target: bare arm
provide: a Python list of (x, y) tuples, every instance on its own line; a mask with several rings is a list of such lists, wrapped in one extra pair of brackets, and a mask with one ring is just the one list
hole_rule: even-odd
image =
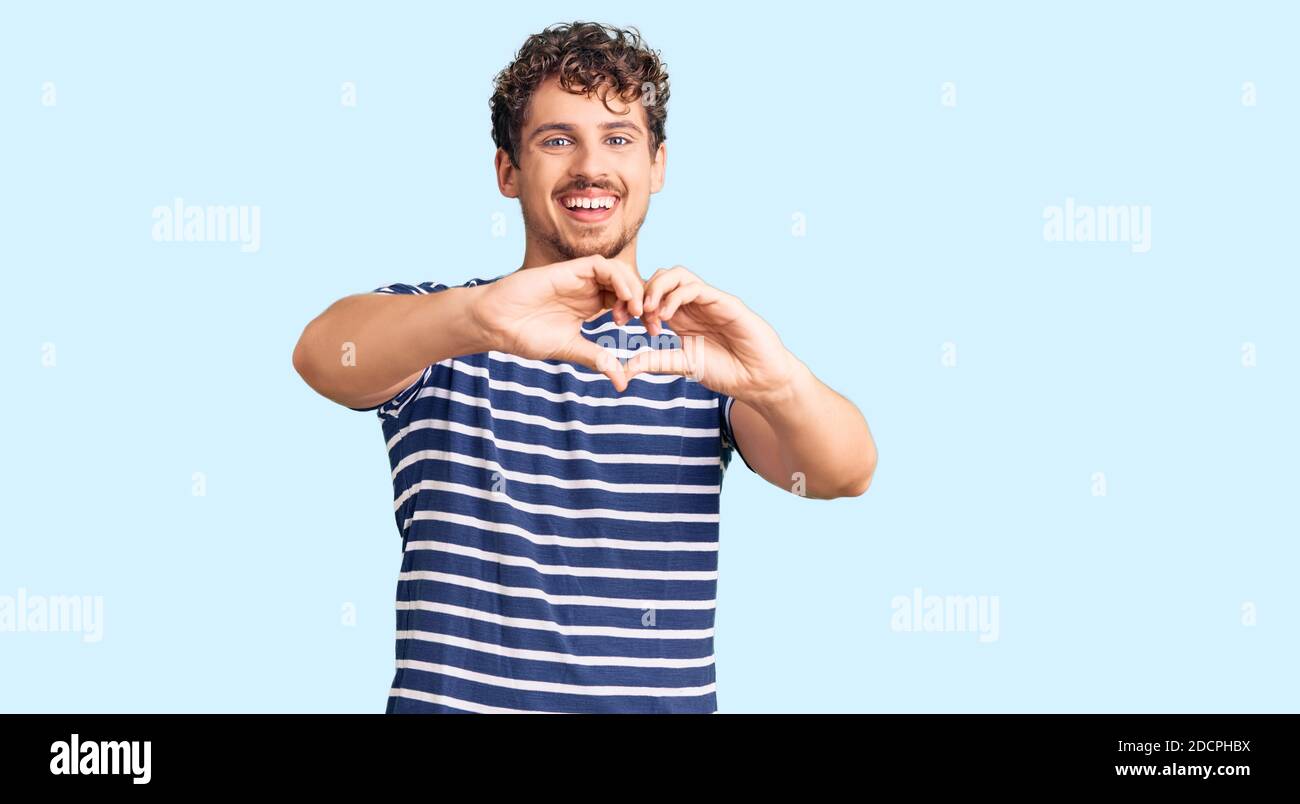
[(794, 368), (789, 382), (772, 393), (734, 401), (731, 411), (731, 422), (737, 445), (753, 469), (772, 484), (807, 497), (821, 499), (862, 495), (869, 488), (877, 462), (876, 447), (865, 418), (854, 404), (824, 384), (801, 362), (790, 356)]
[(380, 293), (356, 294), (339, 299), (306, 326), (293, 352), (293, 366), (309, 386), (328, 399), (352, 408), (365, 408), (384, 402), (415, 381), (427, 366), (447, 358), (477, 353), (492, 348), (485, 328), (476, 318), (474, 302), (487, 290), (486, 286), (448, 288), (436, 293), (411, 295)]

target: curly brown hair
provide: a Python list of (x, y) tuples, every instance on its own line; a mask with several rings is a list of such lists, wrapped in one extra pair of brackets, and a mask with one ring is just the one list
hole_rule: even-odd
[(626, 104), (643, 98), (650, 130), (650, 150), (652, 158), (660, 143), (666, 140), (665, 128), (669, 95), (668, 75), (658, 51), (649, 50), (635, 26), (626, 30), (592, 22), (553, 25), (527, 39), (511, 63), (496, 76), (494, 92), (490, 100), (493, 140), (498, 147), (504, 149), (515, 167), (519, 167), (517, 151), (528, 103), (539, 84), (553, 75), (558, 76), (561, 87), (575, 94), (597, 95), (608, 110), (610, 91)]

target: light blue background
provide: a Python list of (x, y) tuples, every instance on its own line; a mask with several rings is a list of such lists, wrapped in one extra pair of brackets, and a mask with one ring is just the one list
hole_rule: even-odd
[[(1292, 4), (1003, 4), (777, 5), (714, 10), (710, 4), (304, 4), (159, 2), (112, 9), (100, 4), (6, 3), (0, 14), (0, 357), (3, 361), (0, 594), (103, 595), (104, 640), (90, 645), (73, 633), (0, 633), (0, 711), (383, 711), (393, 670), (393, 601), (400, 558), (380, 423), (317, 397), (291, 369), (290, 352), (305, 323), (338, 297), (390, 283), (492, 276), (518, 267), (524, 241), (516, 205), (495, 190), (488, 104), (492, 79), (531, 31), (574, 18), (638, 25), (671, 71), (667, 187), (654, 200), (641, 238), (641, 273), (680, 262), (758, 311), (815, 373), (862, 408), (879, 446), (879, 472), (865, 497), (825, 502), (785, 495), (736, 462), (725, 479), (716, 649), (720, 711), (1298, 712), (1297, 385), (1299, 15)], [(189, 203), (260, 205), (262, 249), (250, 255), (227, 243), (154, 243), (150, 211), (180, 195)], [(1086, 204), (1151, 204), (1153, 247), (1043, 241), (1042, 210), (1069, 197)], [(929, 594), (998, 596), (1000, 637), (891, 631), (891, 599), (919, 587)], [(357, 82), (358, 107), (340, 106), (341, 82)], [(56, 82), (57, 107), (40, 105), (43, 81)], [(940, 365), (943, 343), (957, 343), (958, 366)], [(940, 105), (945, 81), (956, 82), (957, 106)], [(191, 495), (192, 473), (206, 473), (207, 496)], [(1108, 495), (1092, 496), (1092, 473), (1105, 472)], [(806, 237), (791, 236), (793, 213), (807, 215)], [(1257, 346), (1258, 366), (1242, 367), (1245, 341)], [(495, 212), (508, 219), (507, 237), (491, 237)], [(356, 604), (356, 627), (341, 625), (341, 606)], [(1257, 85), (1257, 106), (1241, 104), (1245, 81)], [(45, 342), (57, 347), (57, 366), (41, 366)], [(1257, 607), (1257, 625), (1242, 625), (1245, 603)]]

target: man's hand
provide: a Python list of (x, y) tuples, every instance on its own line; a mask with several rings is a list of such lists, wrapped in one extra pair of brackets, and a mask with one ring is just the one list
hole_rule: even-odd
[(472, 309), (472, 316), (497, 350), (530, 359), (566, 361), (586, 366), (608, 376), (619, 392), (626, 390), (630, 376), (612, 353), (582, 335), (581, 325), (609, 308), (626, 322), (627, 315), (641, 315), (645, 282), (628, 263), (594, 255), (573, 260), (517, 271), (485, 287)]
[(748, 401), (759, 401), (780, 393), (789, 386), (799, 367), (798, 363), (783, 345), (775, 330), (737, 298), (710, 286), (682, 266), (659, 270), (646, 282), (641, 318), (651, 336), (660, 336), (665, 321), (681, 339), (680, 348), (643, 351), (630, 359), (623, 369), (629, 379), (641, 372), (687, 375), (714, 391)]
[(658, 271), (647, 281), (641, 318), (650, 336), (658, 336), (665, 321), (681, 339), (681, 349), (641, 351), (624, 366), (629, 378), (642, 371), (689, 375), (709, 389), (733, 397), (730, 422), (738, 445), (751, 468), (774, 485), (808, 497), (825, 498), (861, 495), (869, 487), (876, 463), (876, 448), (865, 419), (853, 404), (821, 382), (782, 343), (775, 330), (734, 296), (713, 288), (681, 266)]
[[(620, 392), (627, 389), (627, 376), (615, 355), (583, 337), (581, 324), (610, 308), (619, 316), (639, 314), (645, 285), (634, 269), (621, 262), (594, 256), (517, 271), (488, 284), (412, 294), (360, 293), (341, 298), (307, 325), (294, 348), (293, 365), (308, 385), (325, 397), (353, 409), (369, 409), (388, 400), (415, 382), (431, 363), (495, 349), (534, 359), (557, 359), (585, 365), (606, 375)], [(340, 360), (340, 347), (357, 356), (350, 362)]]

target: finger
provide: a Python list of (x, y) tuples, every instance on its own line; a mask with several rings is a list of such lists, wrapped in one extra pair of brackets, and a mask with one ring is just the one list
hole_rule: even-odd
[(678, 267), (668, 270), (660, 269), (646, 284), (644, 299), (644, 308), (649, 311), (657, 311), (661, 300), (665, 294), (679, 286), (684, 280), (684, 270)]
[(636, 270), (630, 263), (620, 260), (613, 260), (614, 265), (625, 274), (631, 291), (631, 296), (627, 299), (629, 315), (638, 316), (643, 315), (643, 307), (645, 282)]
[(619, 299), (612, 308), (613, 318), (616, 324), (622, 326), (627, 323), (629, 316), (627, 302)]
[(691, 303), (699, 298), (703, 285), (697, 281), (680, 286), (669, 293), (664, 299), (659, 315), (664, 320), (670, 320), (681, 306)]
[(648, 334), (652, 336), (656, 336), (660, 334), (659, 322), (655, 314), (651, 311), (642, 309), (641, 322), (644, 326)]
[(682, 349), (652, 349), (635, 354), (622, 368), (628, 380), (640, 373), (669, 374), (688, 376), (693, 375), (693, 359)]
[(642, 320), (646, 323), (647, 332), (652, 336), (656, 338), (663, 337), (665, 333), (665, 326), (663, 320), (658, 312), (647, 312)]
[(661, 268), (647, 281), (645, 296), (643, 320), (646, 324), (647, 330), (652, 336), (659, 337), (663, 332), (663, 317), (660, 312), (659, 308), (662, 297), (681, 283), (684, 270), (668, 270)]
[(651, 277), (646, 280), (643, 290), (643, 320), (650, 314), (651, 308), (645, 303), (648, 299), (657, 279), (664, 273), (665, 269), (661, 267), (655, 270)]
[(615, 305), (618, 301), (616, 294), (612, 291), (601, 288), (599, 302), (600, 306), (599, 310), (583, 320), (584, 323), (589, 323), (602, 316), (608, 311), (612, 310)]
[(611, 350), (603, 347), (592, 341), (583, 338), (579, 342), (575, 342), (567, 359), (585, 366), (601, 373), (608, 377), (620, 393), (626, 390), (628, 383), (628, 377), (622, 364)]
[[(613, 262), (599, 255), (591, 255), (583, 265), (583, 270), (588, 272), (588, 276), (593, 278), (602, 291), (602, 300), (604, 291), (611, 292), (616, 299), (629, 300), (634, 294), (632, 287), (624, 271), (618, 268)], [(612, 304), (607, 305), (612, 308)]]
[(627, 262), (599, 257), (600, 262), (596, 264), (598, 276), (603, 273), (617, 292), (619, 298), (627, 303), (629, 312), (633, 315), (638, 316), (642, 314), (642, 303), (644, 295), (644, 282), (634, 268)]

